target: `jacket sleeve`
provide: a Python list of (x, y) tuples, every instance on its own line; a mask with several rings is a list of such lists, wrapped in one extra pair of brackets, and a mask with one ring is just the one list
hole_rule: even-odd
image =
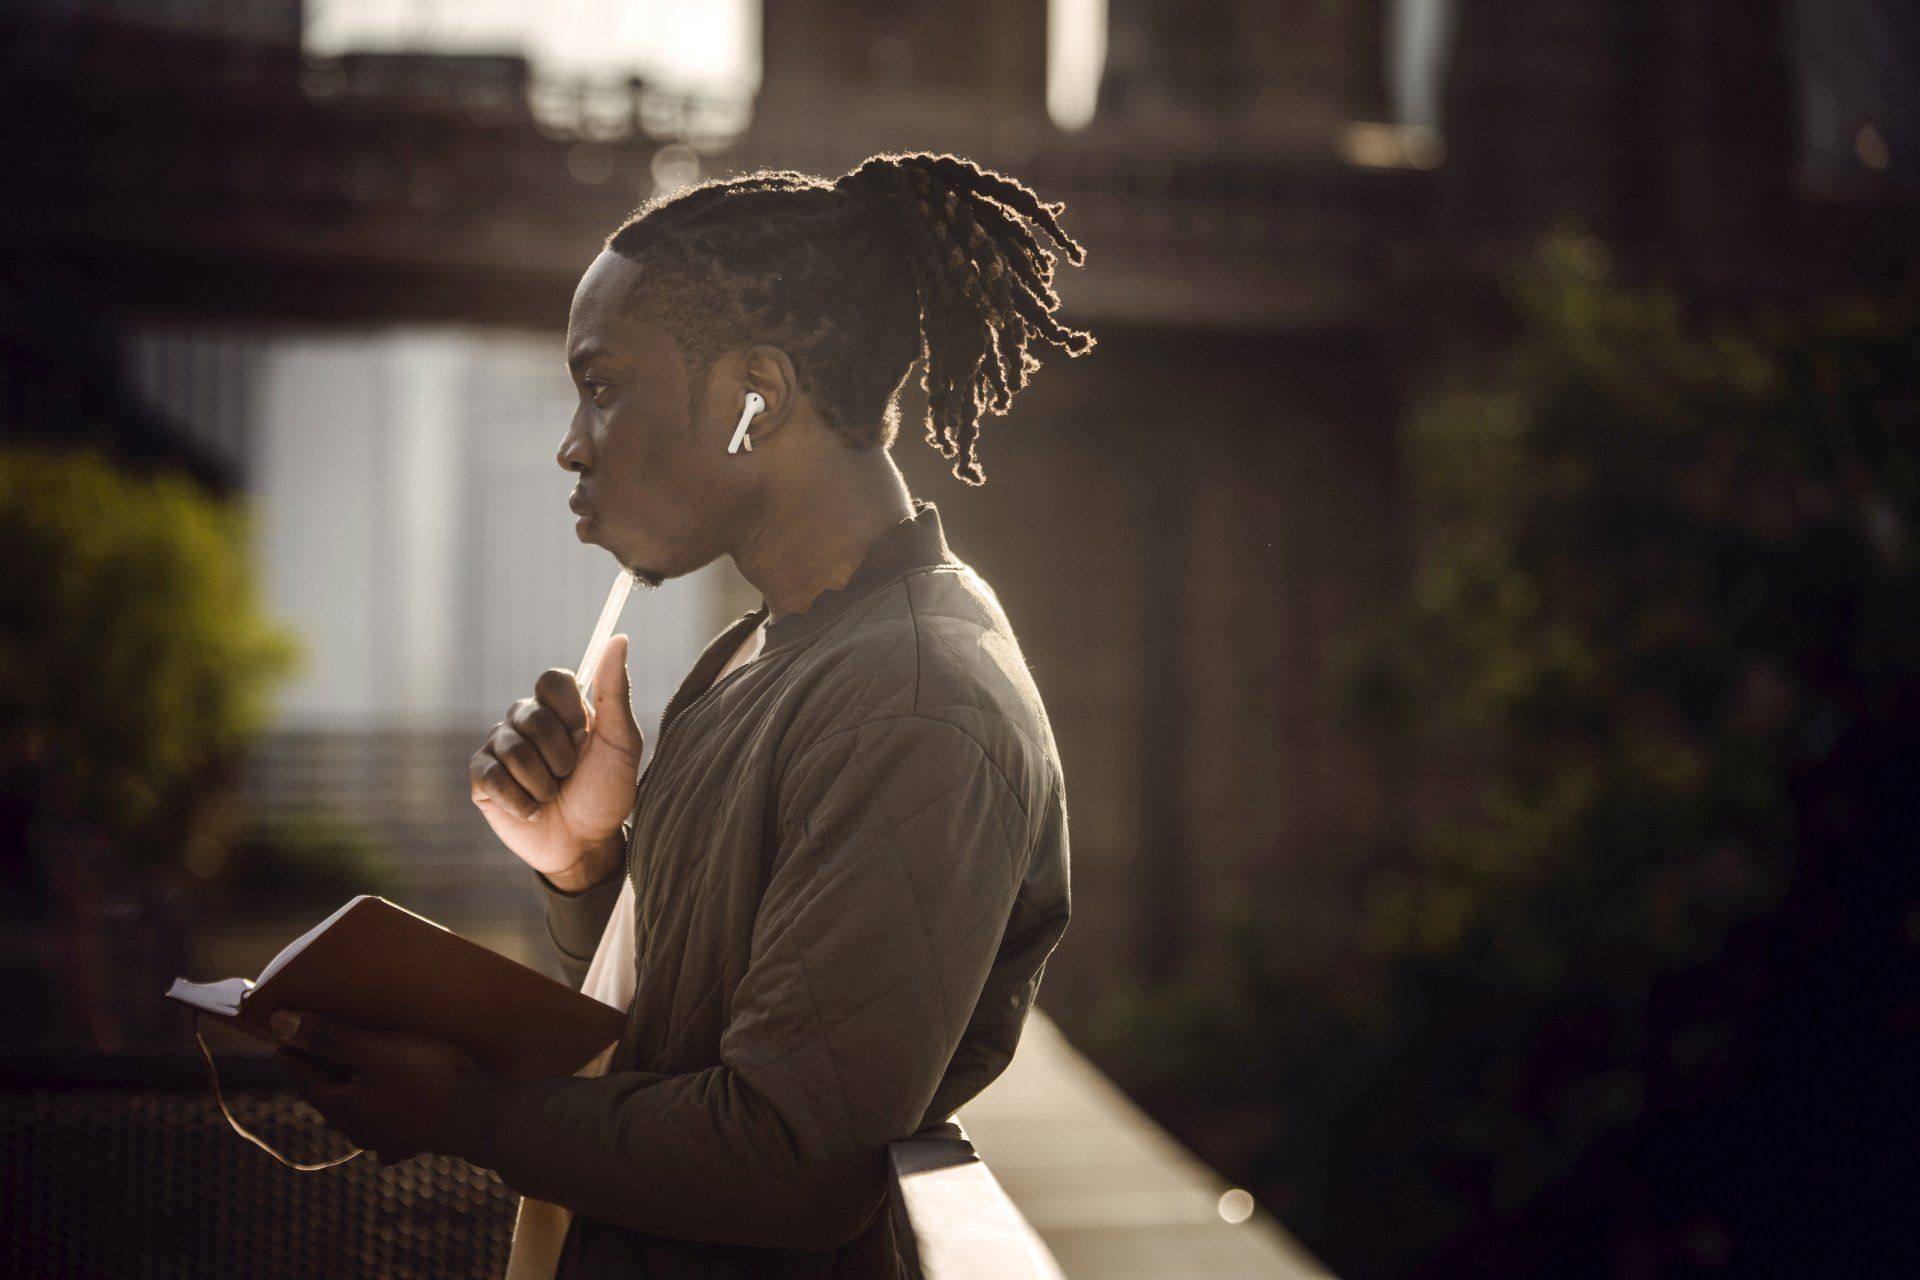
[(576, 991), (580, 990), (601, 936), (616, 904), (624, 880), (617, 876), (606, 884), (576, 893), (568, 893), (555, 887), (545, 876), (535, 872), (545, 903), (545, 924), (549, 946), (566, 982)]
[[(549, 947), (567, 982), (575, 991), (580, 990), (600, 940), (624, 884), (624, 875), (615, 876), (605, 883), (579, 892), (567, 892), (555, 886), (547, 877), (536, 871), (535, 876), (544, 904), (544, 917)], [(631, 841), (631, 821), (622, 827)]]
[(972, 737), (946, 721), (906, 714), (836, 731), (805, 748), (779, 783), (777, 849), (716, 1065), (685, 1075), (622, 1070), (600, 1077), (510, 1081), (482, 1072), (460, 1078), (446, 1151), (493, 1170), (513, 1190), (637, 1232), (681, 1239), (812, 1250), (834, 1249), (855, 1237), (884, 1201), (886, 1144), (917, 1130), (969, 1021), (1008, 925), (1032, 843), (1026, 803)]

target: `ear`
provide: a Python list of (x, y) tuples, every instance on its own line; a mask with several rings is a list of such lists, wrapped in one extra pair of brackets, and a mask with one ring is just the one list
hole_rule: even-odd
[(768, 344), (755, 344), (744, 351), (743, 385), (734, 390), (735, 416), (739, 413), (737, 403), (749, 391), (758, 392), (766, 402), (766, 409), (753, 417), (748, 433), (756, 444), (762, 443), (795, 417), (803, 398), (792, 362), (784, 349)]

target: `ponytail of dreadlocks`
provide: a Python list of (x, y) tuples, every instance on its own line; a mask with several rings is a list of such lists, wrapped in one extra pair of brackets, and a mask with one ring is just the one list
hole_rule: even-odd
[(763, 170), (698, 184), (642, 206), (608, 238), (605, 247), (645, 267), (625, 310), (673, 332), (693, 379), (696, 411), (714, 360), (754, 341), (776, 344), (789, 353), (802, 389), (825, 424), (850, 448), (891, 447), (900, 426), (897, 394), (917, 359), (929, 408), (925, 437), (968, 485), (985, 483), (976, 447), (982, 413), (1005, 414), (1040, 362), (1034, 352), (1041, 342), (1078, 357), (1094, 348), (1092, 335), (1059, 324), (1052, 276), (1056, 259), (1041, 233), (1079, 266), (1086, 252), (1059, 224), (1065, 205), (1044, 203), (1020, 181), (947, 154), (899, 153), (874, 156), (833, 182), (787, 170)]

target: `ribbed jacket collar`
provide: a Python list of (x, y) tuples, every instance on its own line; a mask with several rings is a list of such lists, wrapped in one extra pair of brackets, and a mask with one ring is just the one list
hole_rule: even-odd
[[(871, 543), (860, 565), (842, 587), (821, 592), (805, 612), (787, 615), (768, 625), (764, 652), (771, 652), (815, 635), (871, 591), (915, 569), (957, 562), (947, 543), (937, 508), (932, 502), (916, 498), (912, 499), (914, 515), (903, 519)], [(767, 615), (769, 607), (763, 596), (760, 607), (753, 615), (757, 620)]]

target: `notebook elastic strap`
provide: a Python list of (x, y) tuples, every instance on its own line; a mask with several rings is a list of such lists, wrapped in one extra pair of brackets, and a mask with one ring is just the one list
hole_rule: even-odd
[(308, 1172), (322, 1170), (340, 1165), (364, 1153), (365, 1149), (356, 1147), (349, 1153), (329, 1160), (312, 1163), (303, 1163), (288, 1159), (267, 1142), (244, 1127), (235, 1117), (225, 1102), (214, 1061), (200, 1033), (199, 1021), (200, 1011), (196, 1007), (193, 1011), (194, 1036), (206, 1066), (207, 1074), (220, 1110), (234, 1131), (266, 1152), (282, 1164), (297, 1171)]

